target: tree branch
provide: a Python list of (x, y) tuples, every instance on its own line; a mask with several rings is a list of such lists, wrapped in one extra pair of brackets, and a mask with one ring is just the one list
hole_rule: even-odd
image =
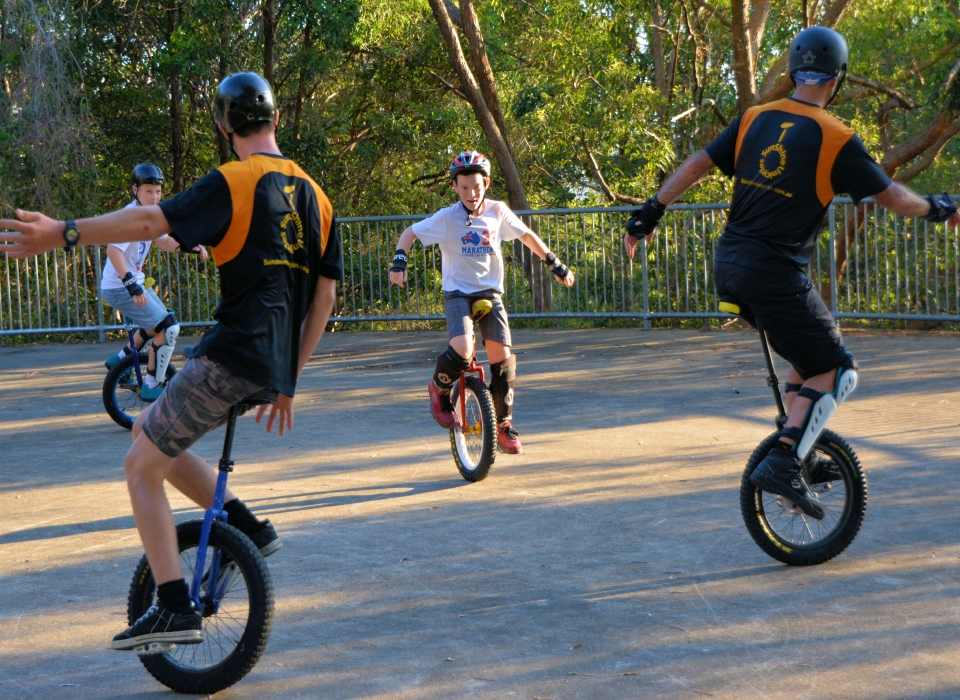
[(911, 138), (886, 152), (880, 164), (887, 174), (893, 176), (901, 167), (921, 154), (936, 143), (945, 132), (950, 128), (954, 121), (954, 113), (945, 106), (921, 131)]
[(616, 201), (616, 197), (605, 180), (600, 170), (596, 160), (584, 137), (581, 132), (579, 140), (586, 154), (588, 160), (593, 171), (594, 175), (600, 184), (601, 189), (608, 199), (612, 202)]
[(463, 92), (447, 81), (441, 76), (432, 70), (428, 69), (427, 72), (432, 76), (442, 83), (445, 88), (467, 102), (469, 102), (468, 98)]
[(926, 152), (922, 158), (916, 162), (898, 172), (896, 178), (897, 182), (906, 183), (913, 179), (931, 166), (934, 162), (939, 154), (952, 137), (960, 132), (960, 119), (953, 122), (933, 144)]
[(895, 89), (881, 84), (871, 80), (852, 75), (848, 75), (847, 80), (852, 83), (866, 87), (880, 93), (886, 94), (899, 104), (903, 108), (909, 110), (915, 109), (919, 106), (914, 102)]

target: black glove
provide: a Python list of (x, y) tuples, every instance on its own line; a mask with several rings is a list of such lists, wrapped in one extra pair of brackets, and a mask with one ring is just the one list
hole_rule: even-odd
[(638, 240), (643, 238), (648, 235), (654, 230), (666, 211), (666, 206), (658, 200), (656, 194), (648, 199), (640, 209), (634, 211), (626, 226), (626, 232), (632, 237)]
[(122, 280), (124, 286), (132, 298), (133, 297), (139, 296), (144, 294), (144, 290), (137, 281), (133, 273), (128, 271)]
[(921, 218), (931, 222), (940, 223), (945, 221), (958, 211), (957, 205), (953, 202), (948, 193), (944, 192), (942, 196), (938, 198), (930, 194), (926, 195), (925, 199), (930, 203), (930, 210), (927, 215)]
[(393, 264), (389, 272), (403, 272), (407, 271), (408, 259), (407, 253), (403, 250), (398, 248), (395, 252), (393, 259)]
[(178, 246), (177, 251), (178, 253), (187, 254), (191, 254), (200, 255), (200, 245), (193, 248), (186, 249), (181, 246)]
[(553, 252), (548, 252), (545, 259), (552, 274), (561, 279), (565, 279), (569, 273), (569, 268), (560, 261)]

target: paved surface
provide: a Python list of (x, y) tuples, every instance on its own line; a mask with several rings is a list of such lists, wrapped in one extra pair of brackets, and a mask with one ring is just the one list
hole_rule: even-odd
[[(277, 593), (277, 618), (266, 654), (247, 678), (217, 698), (427, 699), (816, 698), (943, 698), (960, 696), (960, 586), (958, 364), (959, 337), (952, 335), (847, 335), (861, 365), (861, 387), (830, 424), (857, 449), (870, 478), (870, 503), (862, 534), (840, 558), (819, 567), (798, 569), (777, 564), (758, 549), (743, 529), (738, 506), (739, 475), (751, 450), (771, 429), (773, 411), (755, 338), (747, 332), (517, 331), (520, 379), (515, 413), (527, 452), (519, 457), (500, 455), (488, 480), (469, 485), (456, 473), (446, 437), (427, 416), (426, 385), (445, 337), (438, 333), (329, 334), (306, 371), (298, 398), (295, 430), (285, 438), (266, 436), (250, 417), (241, 420), (232, 485), (259, 514), (275, 520), (287, 546), (269, 561)], [(125, 627), (125, 595), (140, 549), (122, 476), (128, 434), (109, 421), (99, 400), (106, 346), (0, 347), (0, 698), (132, 698), (170, 696), (131, 655), (108, 650), (109, 639)], [(199, 442), (198, 453), (213, 462), (219, 453), (222, 431)], [(198, 510), (174, 495), (177, 519), (197, 518)]]

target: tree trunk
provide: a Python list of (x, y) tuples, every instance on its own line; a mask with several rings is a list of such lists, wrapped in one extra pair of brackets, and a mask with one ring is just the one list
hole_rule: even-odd
[(742, 112), (757, 103), (755, 71), (754, 61), (751, 50), (749, 6), (749, 0), (731, 0), (733, 59), (732, 65), (738, 100), (738, 111)]
[[(302, 64), (299, 70), (297, 92), (296, 100), (294, 108), (294, 133), (296, 138), (300, 139), (300, 126), (306, 94), (307, 70)], [(315, 18), (312, 8), (308, 13), (304, 29), (303, 50), (305, 60), (312, 47), (312, 28)]]
[[(225, 18), (221, 20), (219, 35), (220, 33), (220, 48), (218, 62), (218, 75), (221, 82), (227, 77), (229, 70), (229, 66), (226, 59), (228, 52), (229, 39), (228, 26)], [(227, 163), (230, 160), (231, 154), (229, 143), (227, 139), (217, 126), (216, 122), (214, 119), (213, 126), (217, 141), (218, 153), (220, 165)]]
[[(182, 100), (181, 69), (179, 65), (175, 65), (171, 70), (169, 77), (170, 93), (169, 111), (171, 123), (172, 194), (180, 192), (184, 189), (184, 160), (185, 152), (182, 113)], [(167, 44), (169, 45), (177, 28), (178, 18), (178, 9), (174, 6), (168, 6), (166, 10), (167, 30)]]
[(261, 7), (263, 34), (263, 51), (264, 77), (272, 88), (274, 80), (274, 53), (276, 37), (276, 0), (262, 0)]
[[(470, 104), (500, 167), (505, 183), (509, 205), (515, 210), (525, 210), (530, 208), (514, 157), (505, 132), (500, 126), (504, 121), (498, 99), (492, 105), (487, 103), (476, 76), (467, 61), (452, 21), (443, 0), (429, 0), (431, 8), (445, 42), (451, 63), (459, 78), (464, 96)], [(552, 292), (543, 263), (522, 245), (514, 247), (514, 253), (522, 262), (531, 285), (535, 310), (540, 312), (552, 309)], [(486, 90), (488, 94), (496, 95), (496, 87), (493, 75), (486, 60), (480, 28), (470, 0), (461, 0), (461, 12), (464, 28), (473, 55), (482, 57), (481, 63), (474, 66), (483, 81), (489, 81)], [(497, 109), (499, 114), (495, 115), (491, 109)]]

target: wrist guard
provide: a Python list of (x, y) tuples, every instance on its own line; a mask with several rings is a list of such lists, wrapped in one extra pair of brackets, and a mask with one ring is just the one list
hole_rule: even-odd
[(407, 270), (408, 260), (408, 255), (404, 250), (397, 248), (393, 258), (393, 263), (390, 272), (404, 272)]
[(959, 210), (948, 194), (945, 192), (939, 197), (935, 197), (931, 194), (927, 194), (925, 198), (930, 205), (930, 209), (927, 215), (923, 216), (923, 219), (936, 223), (940, 223), (945, 221)]
[(551, 273), (561, 279), (565, 279), (569, 273), (569, 268), (560, 261), (552, 252), (548, 252), (545, 259)]
[(122, 280), (124, 286), (132, 298), (144, 294), (144, 290), (138, 282), (132, 272), (128, 271)]
[(640, 209), (634, 211), (625, 228), (626, 232), (632, 237), (638, 240), (643, 238), (653, 232), (659, 222), (662, 218), (666, 210), (666, 206), (659, 201), (656, 195), (648, 199)]

